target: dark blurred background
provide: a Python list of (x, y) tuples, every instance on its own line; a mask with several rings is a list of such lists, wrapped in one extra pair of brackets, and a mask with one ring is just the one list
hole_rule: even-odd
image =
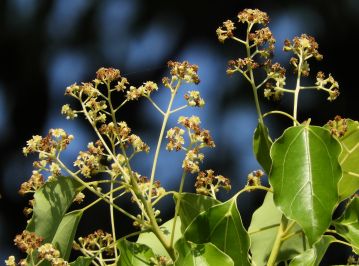
[[(76, 136), (63, 159), (70, 164), (76, 157), (79, 150), (85, 150), (87, 143), (95, 137), (83, 119), (68, 121), (60, 114), (61, 105), (73, 101), (63, 96), (65, 87), (75, 82), (92, 80), (98, 68), (104, 66), (119, 68), (133, 85), (140, 85), (143, 81), (152, 80), (159, 82), (162, 76), (167, 75), (166, 62), (170, 60), (186, 60), (198, 65), (201, 82), (198, 87), (206, 101), (205, 109), (184, 111), (181, 115), (188, 115), (193, 112), (201, 116), (203, 127), (210, 129), (218, 147), (207, 152), (204, 168), (211, 168), (232, 179), (233, 192), (245, 185), (248, 172), (259, 168), (252, 153), (252, 134), (256, 124), (256, 115), (251, 92), (246, 82), (238, 75), (228, 77), (225, 72), (227, 60), (241, 56), (242, 48), (228, 41), (223, 45), (217, 41), (215, 30), (226, 19), (236, 20), (237, 12), (246, 7), (257, 8), (267, 11), (271, 18), (270, 26), (277, 40), (275, 60), (287, 65), (290, 55), (281, 53), (283, 40), (304, 33), (313, 34), (319, 43), (324, 59), (321, 63), (311, 62), (313, 76), (319, 69), (331, 74), (340, 82), (341, 96), (333, 103), (326, 101), (327, 95), (314, 92), (306, 92), (300, 95), (299, 121), (311, 117), (313, 124), (321, 125), (338, 114), (358, 120), (357, 75), (359, 19), (359, 0), (307, 0), (244, 1), (166, 0), (98, 0), (0, 0), (0, 195), (0, 262), (12, 254), (19, 254), (13, 243), (14, 236), (25, 228), (26, 220), (21, 211), (28, 201), (17, 194), (20, 184), (31, 176), (33, 158), (24, 158), (20, 150), (33, 134), (46, 134), (49, 128), (61, 127)], [(140, 174), (149, 175), (154, 150), (162, 118), (147, 101), (127, 105), (120, 119), (128, 121), (129, 126), (153, 148), (149, 155), (139, 155), (135, 163)], [(157, 176), (167, 190), (178, 188), (182, 154), (174, 153), (169, 154), (164, 151), (161, 155)], [(108, 228), (107, 220), (97, 217), (107, 217), (108, 210), (104, 204), (90, 210), (89, 219), (83, 219), (80, 225), (80, 233), (85, 235), (100, 227)], [(239, 206), (245, 225), (249, 225), (252, 211), (261, 203), (264, 193), (256, 192), (240, 197)], [(334, 245), (324, 265), (343, 263), (350, 254), (350, 250)], [(291, 122), (281, 117), (273, 117), (268, 120), (272, 137), (276, 139)], [(278, 108), (291, 112), (292, 99), (285, 97), (281, 102), (275, 103), (262, 99), (262, 109), (267, 110)], [(124, 234), (132, 228), (125, 218), (121, 217), (117, 221), (118, 232)], [(154, 98), (162, 106), (166, 104), (168, 95), (161, 88)], [(164, 220), (172, 214), (164, 204), (162, 210)], [(187, 178), (187, 190), (192, 192), (194, 181)], [(230, 197), (231, 193), (222, 193), (221, 200)], [(170, 125), (175, 125), (177, 114), (170, 121)]]

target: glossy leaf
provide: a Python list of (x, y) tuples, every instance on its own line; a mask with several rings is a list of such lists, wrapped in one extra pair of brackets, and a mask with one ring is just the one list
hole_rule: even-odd
[(335, 242), (336, 239), (332, 236), (326, 235), (324, 235), (319, 241), (314, 244), (313, 248), (307, 250), (303, 253), (297, 256), (293, 259), (289, 265), (292, 266), (319, 266), (320, 263), (327, 249), (331, 243)]
[(282, 136), (273, 143), (271, 151), (272, 163), (272, 167), (269, 179), (274, 191), (274, 201), (276, 205), (285, 214), (287, 218), (294, 220), (302, 227), (311, 245), (316, 242), (330, 225), (332, 214), (335, 207), (338, 201), (338, 183), (342, 174), (338, 159), (341, 151), (341, 147), (338, 141), (330, 135), (329, 131), (323, 128), (314, 126), (305, 125), (288, 128)]
[(63, 218), (57, 229), (56, 233), (52, 241), (52, 244), (59, 250), (62, 255), (61, 255), (66, 261), (69, 257), (71, 252), (73, 242), (79, 222), (82, 216), (83, 212), (81, 210), (77, 210), (66, 214)]
[[(351, 200), (350, 204), (346, 207), (345, 211), (341, 217), (337, 220), (334, 223), (337, 233), (347, 240), (348, 242), (357, 247), (359, 247), (359, 198), (357, 197), (356, 197)], [(354, 248), (354, 252), (359, 255), (359, 248)]]
[(257, 128), (255, 129), (253, 141), (253, 150), (257, 160), (263, 168), (267, 175), (270, 171), (271, 166), (272, 162), (270, 155), (270, 149), (272, 145), (272, 142), (269, 135), (268, 128), (263, 125), (264, 124), (258, 123)]
[(233, 198), (226, 202), (212, 207), (198, 215), (188, 227), (184, 234), (186, 240), (199, 244), (210, 242), (212, 243), (222, 251), (231, 257), (236, 266), (243, 265), (249, 265), (248, 257), (249, 245), (249, 237), (242, 224), (241, 218), (237, 208), (236, 198)]
[[(263, 203), (253, 214), (250, 226), (248, 230), (251, 240), (251, 246), (250, 248), (252, 256), (252, 261), (257, 265), (266, 265), (271, 252), (282, 216), (282, 214), (273, 202), (273, 194), (268, 192)], [(277, 262), (286, 261), (303, 252), (304, 252), (308, 245), (307, 241), (303, 233), (294, 236), (283, 242), (276, 260)], [(294, 225), (288, 233), (294, 233), (301, 229), (298, 225)]]
[(92, 260), (92, 258), (80, 256), (81, 257), (79, 257), (74, 261), (70, 263), (70, 266), (89, 266), (91, 264)]
[(175, 266), (210, 266), (214, 265), (227, 266), (231, 266), (235, 265), (233, 261), (229, 256), (224, 253), (211, 243), (199, 244), (195, 244), (185, 240), (186, 239), (181, 239), (176, 242), (175, 247), (176, 252), (177, 250), (178, 257), (175, 263)]
[(120, 257), (117, 263), (118, 266), (146, 266), (150, 265), (150, 259), (155, 256), (151, 248), (150, 248), (146, 245), (131, 242), (124, 239), (125, 240), (122, 240), (118, 241), (117, 245), (120, 251)]
[(74, 198), (78, 191), (79, 185), (75, 180), (69, 177), (59, 177), (58, 179), (47, 183), (34, 194), (35, 204), (33, 210), (33, 215), (26, 229), (44, 238), (43, 243), (52, 243), (56, 244), (56, 248), (60, 250), (62, 258), (66, 260), (68, 259), (72, 245), (73, 238), (79, 221), (81, 217), (81, 213), (79, 211), (70, 213), (66, 216), (66, 212), (72, 203)]
[[(203, 195), (191, 193), (182, 193), (181, 196), (181, 200), (180, 204), (179, 215), (181, 219), (182, 224), (181, 227), (181, 231), (184, 232), (185, 230), (197, 215), (215, 205), (220, 203), (219, 201), (211, 197), (210, 197)], [(177, 199), (175, 196), (175, 200), (177, 201)]]
[(359, 122), (347, 119), (348, 127), (347, 131), (343, 137), (339, 139), (343, 149), (339, 159), (342, 168), (343, 174), (342, 178), (339, 182), (339, 194), (341, 201), (349, 197), (356, 192), (359, 188)]
[[(140, 234), (136, 243), (143, 244), (151, 247), (151, 248), (156, 255), (158, 255), (170, 257), (168, 253), (156, 236), (151, 232), (147, 232), (149, 233), (144, 233)], [(170, 238), (174, 220), (172, 217), (172, 219), (168, 221), (160, 226), (164, 234), (167, 241), (170, 241)], [(177, 219), (174, 238), (174, 244), (180, 237), (181, 239), (182, 235), (180, 228), (181, 228), (181, 220), (179, 216)]]

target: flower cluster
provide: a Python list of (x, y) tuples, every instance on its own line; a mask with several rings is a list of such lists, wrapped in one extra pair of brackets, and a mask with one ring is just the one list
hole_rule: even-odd
[(198, 176), (197, 176), (195, 185), (196, 191), (199, 194), (210, 195), (215, 198), (215, 194), (220, 190), (218, 189), (223, 188), (228, 191), (232, 188), (231, 187), (230, 180), (227, 178), (221, 175), (215, 175), (213, 170), (207, 170), (204, 172), (199, 172)]
[(186, 154), (184, 161), (183, 159), (182, 168), (187, 172), (193, 173), (192, 174), (200, 172), (199, 163), (203, 162), (204, 156), (204, 154), (203, 153), (199, 153), (199, 149), (197, 148), (195, 149), (189, 150)]
[(126, 98), (128, 101), (140, 99), (138, 98), (142, 97), (150, 97), (150, 95), (153, 91), (157, 91), (158, 89), (158, 88), (157, 84), (151, 81), (148, 81), (144, 83), (144, 84), (137, 88), (133, 86), (132, 85), (128, 91), (127, 90)]
[(190, 83), (198, 84), (200, 81), (198, 75), (198, 66), (193, 64), (191, 64), (187, 61), (181, 62), (168, 61), (168, 66), (170, 69), (170, 74), (171, 74), (173, 78), (185, 81), (185, 82)]
[(233, 37), (233, 32), (236, 28), (231, 20), (226, 20), (228, 21), (223, 22), (223, 26), (222, 27), (218, 27), (216, 31), (217, 36), (219, 41), (223, 43), (226, 39)]
[[(254, 33), (249, 33), (249, 40), (251, 41), (255, 44), (257, 48), (257, 52), (262, 56), (266, 58), (270, 56), (273, 53), (275, 46), (274, 46), (276, 41), (271, 31), (268, 27), (256, 30)], [(265, 48), (261, 48), (259, 47), (264, 47), (262, 46), (266, 46)]]
[(19, 192), (20, 195), (24, 195), (27, 193), (33, 193), (37, 190), (42, 187), (45, 181), (44, 176), (38, 171), (34, 170), (32, 173), (32, 174), (28, 181), (25, 182), (21, 184), (21, 186)]
[(188, 106), (195, 107), (203, 107), (205, 105), (205, 101), (200, 96), (200, 95), (199, 91), (189, 91), (188, 93), (184, 95), (184, 97), (187, 102)]
[(228, 66), (227, 73), (228, 74), (230, 75), (236, 72), (246, 73), (249, 69), (255, 69), (259, 67), (259, 64), (254, 61), (253, 59), (248, 57), (248, 58), (241, 59), (241, 58), (235, 60), (231, 60), (228, 62)]
[(321, 60), (323, 57), (318, 51), (319, 46), (314, 37), (310, 36), (306, 34), (302, 34), (300, 37), (296, 36), (297, 37), (294, 37), (292, 42), (289, 40), (285, 40), (283, 50), (286, 51), (291, 51), (295, 54), (306, 59), (313, 57), (317, 59), (317, 60)]
[(43, 243), (43, 238), (39, 236), (38, 237), (35, 233), (25, 230), (20, 234), (16, 235), (16, 236), (14, 240), (15, 245), (22, 251), (27, 253), (28, 254), (29, 254), (34, 250), (41, 246), (42, 241)]
[(57, 128), (59, 129), (50, 129), (48, 135), (44, 137), (37, 135), (33, 136), (32, 139), (28, 140), (26, 147), (23, 148), (23, 152), (25, 156), (31, 153), (38, 152), (40, 159), (50, 159), (50, 160), (56, 156), (56, 152), (65, 150), (66, 148), (74, 138), (73, 135), (68, 135), (63, 129)]
[(187, 117), (182, 116), (178, 118), (178, 123), (190, 130), (191, 134), (190, 135), (190, 139), (192, 144), (197, 144), (198, 149), (199, 148), (208, 147), (214, 148), (215, 144), (211, 136), (209, 131), (205, 129), (202, 129), (200, 126), (201, 121), (200, 121), (199, 117), (195, 116)]
[(162, 187), (161, 188), (161, 184), (159, 180), (155, 180), (155, 181), (153, 184), (151, 192), (150, 192), (150, 180), (145, 176), (140, 175), (136, 173), (133, 173), (136, 175), (138, 184), (143, 195), (145, 199), (148, 199), (150, 194), (151, 193), (151, 199), (153, 199), (164, 194), (165, 193), (165, 189)]
[(113, 239), (112, 235), (100, 229), (98, 230), (97, 230), (93, 233), (85, 237), (82, 237), (78, 238), (78, 242), (75, 242), (73, 248), (76, 250), (84, 249), (82, 250), (90, 251), (91, 255), (94, 251), (101, 251), (101, 253), (105, 252), (107, 255), (111, 255), (113, 251), (114, 245)]
[(327, 124), (332, 135), (338, 137), (336, 138), (340, 138), (344, 136), (348, 129), (348, 126), (347, 119), (340, 117), (342, 116), (336, 115), (338, 116), (335, 116), (334, 120), (330, 120)]
[(264, 12), (258, 9), (244, 9), (243, 11), (239, 12), (238, 16), (239, 22), (251, 24), (260, 24), (267, 25), (269, 21), (269, 16)]
[(50, 243), (46, 243), (38, 248), (38, 256), (40, 259), (44, 259), (50, 261), (55, 258), (59, 258), (60, 257), (60, 253), (59, 250), (55, 249), (53, 245)]
[(101, 159), (102, 161), (104, 155), (103, 150), (103, 145), (101, 141), (97, 141), (96, 143), (90, 142), (88, 145), (88, 150), (84, 152), (85, 151), (80, 151), (80, 152), (75, 162), (74, 161), (74, 166), (78, 167), (80, 170), (82, 175), (88, 178), (89, 178), (94, 174), (95, 174), (104, 169), (104, 167), (101, 162)]
[(261, 170), (257, 170), (248, 174), (247, 179), (247, 185), (248, 187), (259, 186), (261, 185), (261, 177), (264, 176), (264, 172)]
[(326, 75), (322, 72), (318, 72), (316, 78), (317, 80), (315, 84), (316, 85), (318, 86), (318, 89), (328, 92), (329, 96), (327, 99), (330, 101), (332, 101), (336, 99), (339, 95), (340, 94), (339, 89), (339, 85), (337, 81), (329, 74), (328, 78), (324, 76)]
[(272, 80), (276, 83), (274, 84), (270, 81), (265, 84), (264, 94), (265, 98), (270, 99), (277, 100), (281, 99), (281, 98), (283, 94), (282, 88), (283, 89), (286, 83), (286, 75), (285, 77), (286, 70), (278, 63), (273, 64), (269, 61), (267, 61), (265, 65), (265, 69), (267, 73), (267, 79)]
[(110, 82), (118, 80), (121, 76), (120, 75), (120, 71), (117, 69), (111, 68), (107, 68), (101, 67), (103, 68), (98, 69), (96, 73), (96, 79), (104, 83), (110, 83)]
[(171, 151), (175, 150), (178, 151), (182, 149), (185, 142), (183, 136), (185, 132), (184, 130), (178, 127), (176, 127), (169, 129), (167, 132), (166, 138), (168, 139), (168, 143), (166, 147), (167, 150)]

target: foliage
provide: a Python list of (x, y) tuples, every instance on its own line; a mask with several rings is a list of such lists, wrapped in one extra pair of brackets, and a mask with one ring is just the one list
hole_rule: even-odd
[[(162, 78), (162, 86), (171, 93), (166, 110), (158, 106), (151, 96), (160, 86), (149, 80), (136, 88), (115, 68), (100, 68), (91, 82), (70, 85), (65, 94), (79, 101), (80, 110), (65, 104), (61, 111), (69, 120), (83, 114), (98, 138), (89, 144), (86, 151), (80, 151), (74, 163), (75, 170), (63, 163), (61, 156), (74, 137), (61, 129), (51, 129), (45, 137), (34, 135), (23, 150), (25, 155), (36, 153), (39, 159), (34, 162), (34, 170), (30, 179), (21, 185), (20, 194), (33, 194), (29, 207), (24, 210), (31, 217), (25, 231), (15, 237), (15, 244), (27, 254), (21, 265), (234, 265), (319, 265), (329, 245), (333, 243), (343, 244), (357, 254), (359, 250), (359, 202), (356, 193), (359, 188), (359, 122), (337, 116), (325, 126), (313, 126), (309, 117), (300, 124), (298, 116), (299, 96), (303, 90), (316, 90), (326, 92), (329, 102), (339, 97), (339, 85), (332, 76), (318, 72), (314, 86), (302, 86), (302, 79), (310, 75), (309, 59), (323, 59), (314, 37), (304, 34), (284, 43), (284, 51), (294, 53), (290, 61), (296, 77), (294, 88), (286, 87), (286, 69), (271, 61), (275, 40), (268, 26), (269, 16), (260, 10), (246, 9), (238, 13), (238, 25), (228, 19), (217, 30), (219, 42), (233, 40), (243, 46), (247, 57), (229, 61), (227, 73), (231, 75), (238, 72), (250, 83), (258, 116), (258, 124), (253, 137), (253, 152), (264, 171), (259, 169), (249, 173), (246, 186), (223, 203), (215, 197), (218, 191), (231, 189), (230, 180), (210, 169), (202, 170), (203, 149), (216, 147), (209, 130), (202, 128), (200, 118), (196, 116), (178, 118), (178, 125), (168, 129), (169, 117), (188, 107), (203, 107), (205, 103), (197, 90), (184, 93), (185, 105), (174, 107), (174, 100), (181, 92), (182, 85), (188, 83), (199, 84), (198, 67), (187, 62), (168, 62), (171, 76)], [(132, 158), (141, 152), (148, 153), (150, 148), (138, 135), (133, 134), (127, 123), (120, 120), (118, 111), (128, 104), (141, 98), (148, 100), (163, 118), (149, 178), (132, 169)], [(166, 150), (183, 153), (181, 182), (178, 191), (166, 191), (156, 179), (156, 171), (163, 140), (167, 139)], [(107, 202), (111, 232), (105, 232), (100, 229), (83, 237), (77, 235), (77, 228), (86, 211), (100, 202)], [(262, 205), (254, 213), (248, 231), (243, 225), (237, 206), (241, 194), (261, 189), (267, 192)], [(293, 94), (293, 114), (278, 110), (262, 113), (258, 94), (261, 90), (269, 100), (279, 100), (284, 93)], [(288, 127), (279, 138), (273, 140), (263, 119), (276, 113), (290, 119), (293, 125)], [(173, 218), (163, 224), (158, 204), (169, 195), (173, 196), (175, 206)], [(115, 225), (119, 212), (133, 221), (134, 232), (125, 236)], [(186, 176), (195, 176), (195, 193), (183, 192)], [(127, 194), (136, 207), (129, 211), (120, 206), (119, 202)], [(237, 36), (236, 29), (243, 24), (246, 29), (243, 36)], [(94, 194), (97, 198), (91, 202), (84, 201), (85, 194)], [(10, 255), (5, 265), (16, 265), (16, 259)], [(347, 264), (357, 264), (356, 258), (351, 256)], [(333, 219), (334, 210), (342, 213), (339, 218)], [(266, 174), (270, 185), (261, 185)], [(74, 256), (76, 261), (67, 263)], [(135, 235), (138, 241), (130, 241)]]

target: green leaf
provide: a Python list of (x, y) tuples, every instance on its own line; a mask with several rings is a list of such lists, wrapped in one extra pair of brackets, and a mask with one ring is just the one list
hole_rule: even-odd
[(89, 266), (91, 263), (93, 259), (92, 258), (80, 256), (81, 257), (79, 257), (74, 261), (70, 263), (70, 266)]
[(343, 137), (338, 139), (343, 149), (339, 159), (342, 169), (343, 175), (339, 182), (339, 194), (341, 201), (349, 197), (356, 192), (359, 188), (359, 122), (348, 119), (347, 120), (348, 127), (347, 131)]
[[(188, 226), (191, 222), (192, 222), (194, 218), (202, 212), (207, 210), (211, 207), (215, 205), (220, 203), (221, 202), (217, 200), (211, 197), (210, 197), (203, 195), (191, 193), (182, 193), (181, 196), (181, 200), (180, 204), (179, 215), (181, 219), (182, 224), (181, 226), (181, 230), (183, 233)], [(175, 196), (175, 201), (177, 201), (178, 195), (176, 198)]]
[(255, 129), (253, 141), (253, 150), (257, 160), (263, 168), (267, 175), (270, 171), (271, 165), (272, 165), (272, 161), (270, 155), (270, 149), (272, 145), (272, 142), (269, 135), (268, 128), (263, 125), (265, 124), (258, 123), (257, 128)]
[(241, 218), (237, 208), (236, 198), (232, 198), (227, 202), (213, 206), (206, 211), (199, 214), (187, 228), (184, 234), (186, 240), (199, 244), (210, 242), (212, 243), (225, 253), (229, 255), (237, 266), (242, 265), (249, 265), (248, 257), (249, 245), (249, 237), (242, 224)]
[(66, 216), (66, 212), (72, 203), (74, 198), (78, 191), (79, 185), (75, 180), (69, 177), (59, 177), (58, 179), (50, 182), (46, 182), (43, 187), (38, 190), (34, 195), (35, 203), (33, 210), (33, 215), (26, 229), (31, 232), (34, 232), (38, 235), (44, 238), (43, 243), (52, 243), (56, 245), (56, 248), (60, 250), (62, 258), (66, 260), (68, 259), (72, 245), (73, 238), (81, 215), (78, 211), (70, 213)]
[(307, 250), (303, 253), (297, 256), (293, 259), (289, 265), (292, 266), (319, 266), (320, 263), (327, 249), (331, 243), (335, 242), (336, 239), (332, 236), (326, 235), (324, 235), (319, 241), (314, 244), (313, 248)]
[(178, 253), (178, 257), (175, 263), (176, 266), (210, 266), (214, 265), (227, 266), (231, 266), (235, 265), (233, 261), (229, 256), (224, 253), (211, 243), (199, 244), (195, 244), (188, 241), (182, 238), (183, 239), (178, 240), (175, 245), (175, 249)]
[[(272, 193), (268, 192), (263, 203), (253, 214), (250, 226), (248, 230), (251, 240), (251, 246), (250, 248), (252, 256), (252, 261), (257, 265), (266, 265), (271, 252), (282, 216), (282, 214), (273, 202), (273, 197)], [(304, 234), (297, 234), (282, 243), (276, 262), (286, 261), (303, 252), (304, 252), (308, 245), (307, 241)], [(297, 224), (287, 233), (294, 233), (301, 229)]]
[[(147, 233), (141, 233), (136, 243), (143, 244), (151, 247), (151, 248), (156, 255), (171, 257), (158, 239), (155, 235), (154, 233), (150, 232)], [(172, 217), (172, 219), (168, 221), (160, 226), (161, 230), (164, 232), (165, 238), (169, 242), (173, 226), (174, 219)], [(180, 217), (177, 217), (175, 232), (174, 239), (174, 244), (180, 237), (181, 239), (182, 235), (180, 228), (181, 228), (181, 221)]]
[[(334, 222), (335, 228), (338, 234), (345, 238), (348, 242), (357, 247), (359, 247), (359, 198), (355, 196), (351, 201), (347, 207), (346, 207), (345, 211), (341, 217)], [(359, 248), (355, 248), (353, 249), (356, 254), (359, 254)]]
[(341, 147), (339, 143), (327, 130), (320, 127), (306, 125), (287, 128), (281, 137), (274, 142), (271, 149), (272, 167), (269, 179), (274, 191), (274, 201), (276, 205), (288, 218), (296, 221), (303, 229), (311, 245), (318, 240), (330, 224), (333, 211), (338, 201), (338, 182), (342, 174), (338, 159), (341, 151)]
[(84, 212), (80, 210), (76, 210), (66, 214), (63, 218), (57, 229), (56, 233), (52, 241), (52, 243), (60, 252), (62, 257), (66, 260), (69, 258), (71, 251), (73, 242), (78, 225), (83, 213)]
[(146, 265), (146, 266), (150, 265), (150, 259), (155, 256), (151, 248), (150, 248), (146, 245), (131, 242), (124, 239), (119, 241), (118, 241), (117, 245), (120, 251), (120, 257), (117, 263), (118, 266), (141, 266)]

